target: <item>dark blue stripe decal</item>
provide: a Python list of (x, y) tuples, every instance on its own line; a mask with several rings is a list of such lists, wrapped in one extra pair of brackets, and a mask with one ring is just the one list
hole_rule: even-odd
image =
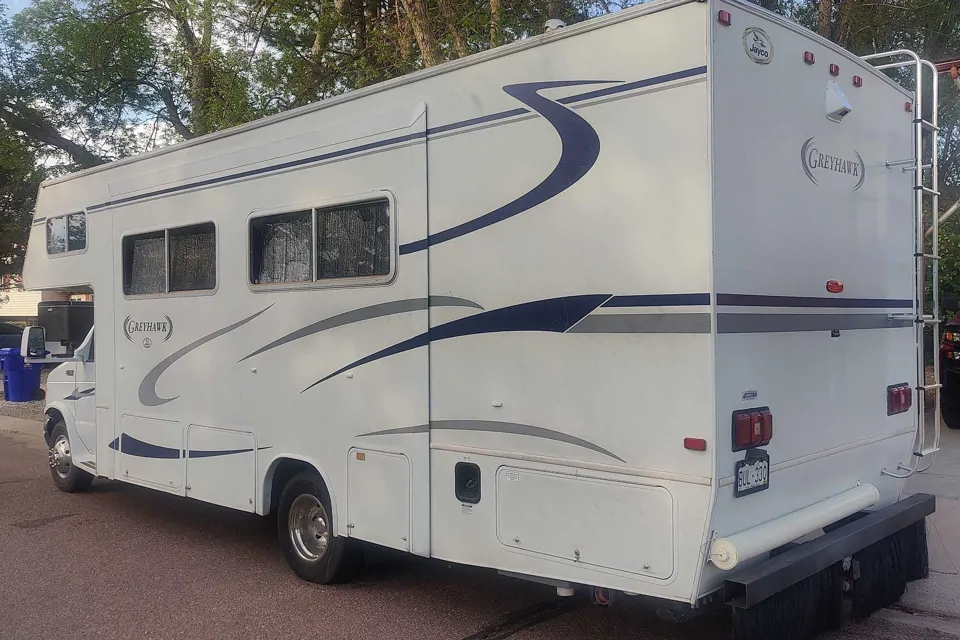
[[(138, 457), (161, 459), (179, 459), (181, 456), (181, 450), (177, 448), (173, 448), (151, 444), (135, 438), (123, 432), (120, 438), (120, 450), (122, 454)], [(111, 448), (115, 448), (116, 439), (111, 445)]]
[(529, 110), (524, 108), (518, 108), (509, 110), (452, 123), (428, 129), (428, 135), (437, 135), (446, 132), (492, 122), (522, 115), (529, 113)]
[(811, 308), (873, 308), (877, 309), (896, 308), (913, 308), (913, 301), (902, 299), (869, 299), (825, 297), (778, 296), (768, 295), (727, 294), (717, 294), (717, 304), (727, 306)]
[[(155, 459), (179, 459), (187, 457), (194, 459), (215, 457), (254, 452), (253, 448), (222, 450), (193, 450), (185, 451), (180, 449), (156, 445), (142, 441), (123, 432), (119, 438), (115, 438), (109, 445), (111, 449), (118, 450), (118, 441), (121, 453), (132, 456)], [(272, 447), (267, 446), (257, 448), (258, 452)]]
[(707, 70), (707, 66), (701, 66), (672, 73), (601, 89), (562, 98), (557, 101), (563, 104), (568, 104), (585, 101), (656, 85), (705, 74)]
[(561, 155), (553, 171), (535, 187), (511, 202), (495, 210), (456, 226), (431, 235), (425, 239), (399, 246), (400, 255), (417, 252), (497, 223), (522, 213), (554, 197), (575, 184), (593, 167), (600, 154), (600, 140), (597, 133), (586, 120), (572, 110), (540, 95), (538, 91), (554, 88), (601, 83), (605, 81), (557, 81), (506, 85), (503, 91), (532, 109), (542, 116), (553, 126), (561, 140)]
[[(404, 135), (278, 164), (207, 179), (130, 196), (89, 206), (87, 211), (94, 211), (117, 205), (231, 181), (333, 159), (426, 138), (429, 136), (518, 116), (530, 112), (525, 108), (517, 108), (435, 127), (427, 131)], [(701, 66), (655, 77), (562, 98), (556, 102), (565, 105), (651, 86), (706, 73), (706, 66)], [(572, 81), (565, 84), (561, 82), (532, 83), (512, 86), (517, 87), (541, 87), (575, 85), (584, 83)], [(422, 250), (417, 246), (427, 240), (407, 244), (408, 252)], [(534, 105), (524, 102), (545, 117)], [(553, 102), (537, 95), (538, 100)], [(33, 223), (44, 220), (38, 217)]]
[(426, 137), (426, 132), (419, 132), (368, 143), (349, 148), (260, 168), (247, 170), (226, 176), (216, 177), (127, 197), (95, 205), (87, 209), (90, 211), (143, 199), (165, 195), (181, 191), (213, 185), (218, 183), (246, 178), (265, 173), (283, 170), (363, 152)]
[(638, 307), (661, 306), (694, 306), (710, 304), (710, 293), (688, 293), (686, 294), (668, 294), (634, 295), (614, 296), (601, 306), (605, 307)]
[(478, 334), (506, 332), (549, 332), (564, 333), (611, 297), (606, 294), (592, 294), (535, 301), (488, 311), (463, 318), (435, 327), (424, 333), (377, 352), (347, 365), (313, 383), (302, 391), (307, 390), (346, 371), (371, 362), (424, 346), (433, 341)]

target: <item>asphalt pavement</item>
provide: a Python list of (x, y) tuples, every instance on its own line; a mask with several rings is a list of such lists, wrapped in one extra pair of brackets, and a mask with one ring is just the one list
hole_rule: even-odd
[[(729, 619), (721, 614), (679, 626), (661, 620), (632, 598), (622, 597), (611, 608), (557, 597), (552, 588), (499, 576), (496, 572), (397, 554), (384, 554), (351, 585), (321, 586), (300, 581), (282, 564), (272, 523), (267, 519), (119, 483), (97, 480), (87, 493), (69, 495), (56, 491), (50, 479), (38, 423), (0, 417), (0, 637), (4, 640), (64, 637), (111, 639), (218, 639), (223, 638), (481, 640), (595, 640), (599, 638), (641, 640), (719, 640), (729, 637)], [(945, 603), (933, 614), (925, 610), (921, 591), (910, 591), (915, 601), (901, 610), (881, 612), (869, 620), (824, 638), (933, 639), (960, 638), (960, 611)], [(956, 568), (950, 573), (952, 543), (933, 551), (934, 579), (957, 580)], [(960, 490), (960, 441), (957, 437), (957, 485)]]

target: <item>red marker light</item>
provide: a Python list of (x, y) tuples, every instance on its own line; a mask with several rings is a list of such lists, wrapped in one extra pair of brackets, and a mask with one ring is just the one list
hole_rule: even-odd
[(844, 287), (841, 281), (835, 280), (829, 280), (826, 284), (826, 288), (828, 292), (833, 293), (841, 293)]
[(856, 75), (854, 76), (853, 77), (853, 86), (856, 87), (862, 87), (863, 82), (862, 77)]
[(912, 103), (908, 101), (909, 102), (905, 102), (904, 107), (906, 112), (912, 112)]
[(813, 52), (809, 51), (805, 51), (803, 57), (805, 63), (812, 66), (815, 62), (815, 56)]
[(829, 67), (829, 71), (830, 75), (834, 76), (838, 76), (840, 71), (839, 66), (835, 64), (830, 64)]
[(728, 26), (732, 25), (732, 18), (730, 12), (723, 10), (719, 10), (717, 16), (717, 20), (721, 25)]
[(684, 439), (684, 448), (689, 450), (698, 451), (706, 451), (707, 445), (706, 440), (701, 438), (692, 438), (688, 437)]

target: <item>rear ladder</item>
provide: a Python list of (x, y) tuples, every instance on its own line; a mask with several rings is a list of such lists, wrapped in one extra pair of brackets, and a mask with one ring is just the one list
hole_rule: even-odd
[[(897, 50), (864, 56), (864, 60), (883, 63), (874, 65), (879, 70), (913, 68), (915, 76), (914, 101), (914, 157), (909, 159), (886, 161), (886, 167), (891, 170), (897, 168), (914, 174), (914, 207), (915, 229), (914, 252), (916, 279), (913, 311), (909, 314), (889, 314), (891, 319), (909, 319), (914, 323), (916, 334), (917, 401), (916, 410), (917, 429), (912, 459), (908, 465), (898, 464), (896, 471), (882, 470), (882, 474), (899, 478), (907, 478), (915, 473), (929, 470), (939, 449), (941, 425), (940, 394), (942, 385), (937, 357), (940, 334), (939, 255), (939, 196), (938, 153), (939, 138), (938, 117), (938, 72), (936, 66), (908, 50)], [(930, 120), (923, 119), (923, 74), (925, 69), (932, 73)], [(926, 380), (926, 346), (925, 333), (928, 326), (932, 329), (933, 370), (932, 383)], [(926, 394), (930, 390), (934, 396), (934, 424), (929, 426), (925, 410)], [(931, 267), (931, 308), (926, 308), (925, 279), (928, 261)], [(931, 225), (926, 228), (924, 214), (925, 204), (930, 213)]]

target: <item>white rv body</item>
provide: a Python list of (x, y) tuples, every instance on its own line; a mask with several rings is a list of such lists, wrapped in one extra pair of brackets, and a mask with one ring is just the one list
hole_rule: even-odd
[[(903, 481), (880, 473), (908, 462), (917, 424), (916, 412), (887, 416), (886, 387), (900, 383), (918, 386), (913, 323), (890, 316), (913, 312), (915, 295), (911, 177), (884, 162), (912, 157), (910, 95), (851, 54), (771, 14), (745, 4), (664, 0), (549, 33), (227, 131), (48, 182), (41, 188), (23, 278), (29, 289), (87, 288), (95, 293), (96, 362), (67, 362), (51, 375), (50, 403), (67, 421), (75, 461), (101, 476), (256, 513), (271, 512), (275, 474), (287, 460), (305, 461), (320, 473), (330, 493), (334, 532), (416, 554), (550, 580), (600, 586), (694, 604), (755, 557), (854, 512), (897, 502)], [(251, 283), (251, 223), (261, 217), (375, 200), (388, 203), (390, 232), (389, 271), (379, 276), (272, 285)], [(216, 287), (199, 292), (126, 295), (123, 238), (202, 223), (216, 226)], [(733, 412), (767, 406), (773, 417), (768, 490), (735, 498), (735, 467), (746, 452), (730, 450)], [(47, 220), (85, 211), (85, 249), (47, 255)], [(480, 500), (469, 504), (455, 496), (456, 464), (475, 463), (481, 471)], [(726, 539), (742, 556), (725, 571), (709, 560), (715, 539)], [(834, 122), (837, 88), (849, 100), (850, 113)], [(843, 282), (843, 293), (827, 292), (827, 281)], [(730, 12), (731, 26), (717, 22), (719, 10)]]

